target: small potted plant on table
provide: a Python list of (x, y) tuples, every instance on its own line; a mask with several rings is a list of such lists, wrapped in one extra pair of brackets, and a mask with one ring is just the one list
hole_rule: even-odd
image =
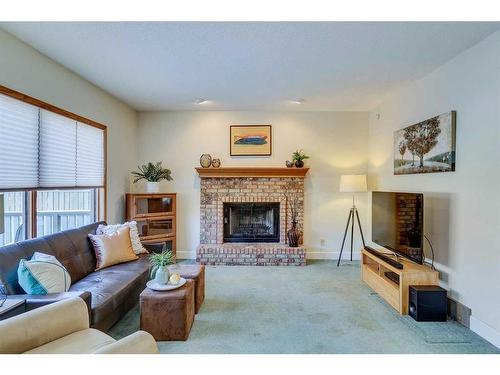
[(175, 257), (172, 252), (164, 247), (161, 253), (153, 253), (149, 256), (152, 267), (151, 272), (151, 279), (154, 275), (155, 282), (160, 285), (164, 285), (168, 283), (170, 276), (169, 272), (167, 268), (168, 265), (174, 263)]
[(146, 189), (147, 193), (159, 193), (159, 181), (165, 180), (170, 181), (174, 179), (171, 176), (171, 170), (162, 166), (162, 162), (161, 161), (154, 164), (151, 161), (147, 164), (138, 167), (138, 171), (133, 171), (132, 174), (135, 178), (133, 182), (136, 183), (143, 179), (147, 181), (146, 185)]

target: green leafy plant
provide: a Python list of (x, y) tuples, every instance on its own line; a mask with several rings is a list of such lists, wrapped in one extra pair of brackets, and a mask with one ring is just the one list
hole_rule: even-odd
[(300, 150), (298, 150), (293, 153), (292, 156), (294, 162), (297, 161), (302, 161), (306, 159), (309, 159), (309, 156), (306, 155), (302, 149)]
[(138, 167), (138, 171), (133, 171), (132, 174), (135, 177), (133, 182), (136, 183), (143, 179), (149, 182), (158, 182), (162, 180), (170, 181), (174, 179), (171, 176), (171, 170), (167, 168), (162, 168), (162, 163), (161, 161), (154, 164), (151, 161), (147, 164)]
[(167, 250), (165, 244), (164, 246), (161, 253), (154, 253), (150, 254), (149, 258), (151, 266), (152, 266), (150, 274), (151, 279), (152, 278), (158, 268), (167, 266), (168, 265), (174, 263), (175, 259), (175, 257), (171, 250)]

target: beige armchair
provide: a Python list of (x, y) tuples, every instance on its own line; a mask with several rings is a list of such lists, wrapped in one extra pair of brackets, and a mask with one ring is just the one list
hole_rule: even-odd
[(89, 318), (87, 306), (81, 298), (69, 298), (25, 313), (0, 322), (0, 354), (15, 354), (19, 353), (34, 354), (88, 354), (92, 353), (107, 354), (158, 354), (158, 348), (156, 342), (149, 333), (142, 331), (137, 332), (117, 341), (108, 335), (98, 330), (89, 328)]

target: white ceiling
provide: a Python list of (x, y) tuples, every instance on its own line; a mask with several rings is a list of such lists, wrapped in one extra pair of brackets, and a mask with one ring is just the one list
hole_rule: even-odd
[[(138, 110), (319, 110), (369, 110), (375, 107), (384, 95), (411, 80), (418, 79), (500, 28), (500, 23), (461, 23), (441, 22), (435, 23), (343, 22), (311, 23), (279, 22), (222, 23), (170, 22), (59, 23), (49, 22), (36, 23), (8, 22), (0, 26), (46, 55)], [(196, 97), (211, 100), (201, 105), (194, 104)], [(304, 104), (293, 104), (289, 99), (305, 98)]]

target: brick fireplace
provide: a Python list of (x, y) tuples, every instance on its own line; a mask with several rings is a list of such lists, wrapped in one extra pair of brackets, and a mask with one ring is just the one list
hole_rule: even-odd
[[(210, 168), (210, 175), (204, 175), (205, 170), (198, 170), (201, 178), (200, 187), (200, 244), (197, 250), (197, 261), (203, 264), (246, 265), (305, 265), (305, 250), (302, 237), (298, 248), (288, 247), (286, 233), (291, 227), (290, 209), (288, 202), (291, 196), (297, 197), (297, 227), (303, 232), (304, 208), (304, 178), (307, 170), (303, 171), (301, 176), (294, 170), (291, 177), (285, 168), (274, 168), (273, 176), (266, 176), (259, 168), (251, 169), (234, 168), (243, 172), (226, 173), (232, 168), (221, 168), (220, 172)], [(246, 217), (236, 219), (229, 228), (229, 208), (236, 213), (240, 210), (248, 213)], [(264, 210), (263, 207), (275, 207), (272, 214)], [(236, 238), (227, 234), (231, 229)]]

